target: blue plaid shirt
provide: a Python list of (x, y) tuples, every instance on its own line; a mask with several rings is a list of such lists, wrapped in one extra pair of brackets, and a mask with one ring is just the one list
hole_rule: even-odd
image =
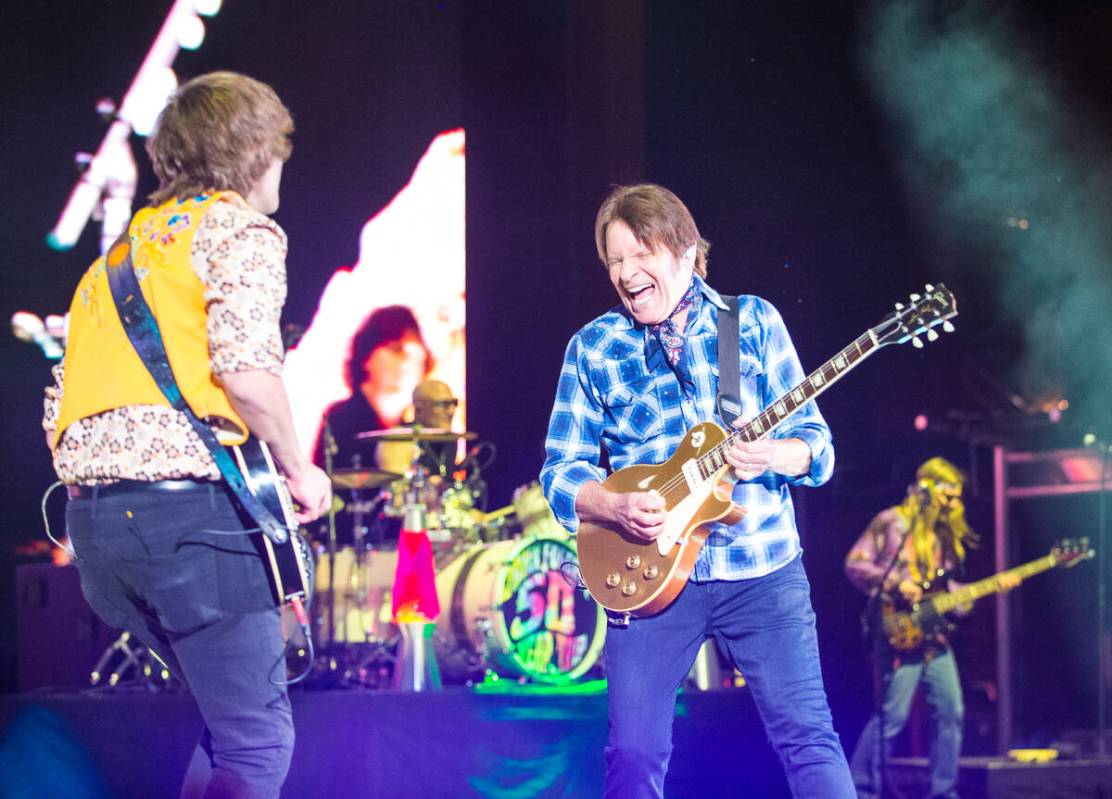
[[(689, 313), (683, 352), (675, 369), (668, 362), (657, 337), (635, 322), (621, 305), (579, 329), (567, 347), (546, 440), (547, 458), (540, 474), (543, 490), (559, 522), (573, 533), (579, 528), (574, 506), (579, 489), (588, 481), (604, 481), (606, 474), (600, 464), (604, 449), (613, 470), (636, 464), (661, 464), (674, 452), (691, 426), (710, 420), (722, 424), (715, 410), (718, 381), (717, 346), (717, 313), (726, 307), (718, 294), (696, 275), (697, 302)], [(768, 472), (754, 480), (735, 484), (733, 499), (748, 510), (743, 519), (733, 526), (714, 523), (691, 576), (697, 581), (746, 579), (770, 573), (794, 559), (801, 549), (788, 485), (821, 485), (830, 478), (835, 460), (830, 431), (813, 400), (800, 408), (771, 434), (775, 438), (799, 438), (811, 449), (810, 471), (795, 478)], [(800, 383), (806, 376), (778, 311), (769, 302), (754, 296), (740, 296), (739, 301), (739, 336), (742, 418), (750, 420), (775, 399)]]

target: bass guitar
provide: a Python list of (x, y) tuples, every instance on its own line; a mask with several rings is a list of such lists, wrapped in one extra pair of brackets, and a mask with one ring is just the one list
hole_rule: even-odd
[[(951, 626), (947, 614), (986, 596), (1001, 592), (1000, 578), (1011, 575), (1026, 578), (1060, 566), (1072, 566), (1094, 556), (1094, 551), (1088, 546), (1088, 539), (1062, 540), (1047, 555), (1019, 566), (995, 574), (954, 591), (938, 591), (901, 611), (894, 599), (886, 595), (880, 603), (880, 619), (881, 631), (892, 648), (905, 652), (917, 649), (930, 637)], [(923, 585), (925, 595), (932, 591), (931, 582)]]
[(943, 284), (926, 285), (924, 295), (911, 294), (909, 304), (896, 303), (896, 309), (742, 427), (727, 432), (714, 422), (704, 422), (690, 429), (671, 457), (660, 465), (636, 465), (613, 472), (602, 484), (605, 489), (619, 493), (657, 491), (666, 504), (666, 517), (662, 534), (653, 542), (637, 538), (613, 523), (581, 522), (576, 541), (581, 577), (596, 601), (611, 611), (638, 616), (649, 616), (664, 610), (683, 590), (713, 521), (732, 525), (742, 518), (746, 510), (732, 502), (733, 473), (725, 459), (725, 452), (737, 438), (748, 443), (766, 437), (799, 408), (816, 397), (879, 348), (910, 341), (922, 348), (921, 333), (930, 341), (938, 339), (937, 326), (952, 332), (951, 318), (957, 315), (955, 297)]
[(255, 537), (261, 542), (263, 557), (267, 563), (276, 605), (294, 604), (296, 614), (299, 606), (309, 603), (313, 581), (313, 564), (311, 553), (295, 519), (292, 498), (265, 442), (252, 436), (242, 444), (229, 447), (250, 491), (276, 519), (284, 522), (289, 534), (282, 543), (275, 543), (268, 536), (260, 534)]

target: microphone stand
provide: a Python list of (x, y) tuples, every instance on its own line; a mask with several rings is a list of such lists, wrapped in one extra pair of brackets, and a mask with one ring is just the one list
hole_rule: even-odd
[(1098, 567), (1097, 571), (1098, 661), (1098, 721), (1097, 754), (1100, 759), (1107, 757), (1108, 751), (1106, 739), (1107, 719), (1107, 687), (1109, 664), (1108, 648), (1105, 643), (1110, 636), (1107, 629), (1106, 548), (1107, 511), (1106, 506), (1107, 477), (1109, 456), (1112, 451), (1112, 444), (1098, 439), (1099, 465), (1097, 539), (1097, 549)]
[(874, 761), (877, 765), (877, 773), (879, 780), (876, 790), (877, 799), (883, 799), (884, 787), (887, 777), (888, 756), (886, 736), (886, 721), (885, 706), (888, 688), (894, 669), (890, 667), (886, 668), (882, 661), (886, 641), (879, 628), (873, 626), (880, 624), (882, 611), (880, 607), (882, 597), (884, 593), (884, 585), (898, 561), (911, 530), (910, 524), (901, 536), (900, 541), (875, 588), (869, 596), (861, 617), (863, 637), (867, 646), (872, 644), (873, 673), (875, 697), (874, 716), (877, 720), (876, 740), (874, 746)]
[(163, 81), (181, 47), (179, 35), (183, 28), (196, 18), (195, 0), (174, 0), (172, 7), (118, 108), (105, 108), (113, 112), (112, 121), (96, 153), (92, 156), (82, 155), (78, 161), (88, 164), (74, 187), (54, 227), (48, 235), (48, 244), (55, 249), (67, 250), (73, 247), (88, 219), (98, 211), (103, 214), (100, 248), (102, 253), (126, 230), (131, 216), (131, 206), (137, 181), (137, 168), (129, 142), (131, 131), (144, 132), (164, 105), (164, 99), (158, 95), (166, 88)]
[[(328, 587), (328, 608), (327, 612), (328, 628), (328, 650), (330, 655), (334, 652), (335, 640), (335, 598), (334, 594), (335, 584), (336, 552), (337, 537), (336, 532), (336, 503), (330, 503), (327, 522), (327, 539), (329, 566)], [(339, 451), (327, 416), (324, 417), (322, 430), (323, 442), (323, 452), (326, 474), (331, 484), (334, 470), (333, 458)]]

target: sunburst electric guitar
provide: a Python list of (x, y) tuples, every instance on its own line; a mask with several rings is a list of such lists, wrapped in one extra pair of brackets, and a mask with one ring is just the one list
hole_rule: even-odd
[(728, 432), (713, 422), (700, 423), (687, 432), (681, 444), (667, 461), (658, 465), (636, 465), (616, 471), (603, 482), (603, 488), (620, 494), (655, 490), (664, 499), (667, 513), (662, 534), (653, 542), (637, 538), (615, 524), (582, 521), (577, 538), (577, 550), (582, 578), (595, 600), (608, 610), (640, 617), (656, 614), (670, 605), (684, 587), (713, 521), (732, 525), (742, 518), (746, 510), (731, 501), (731, 492), (735, 479), (724, 454), (736, 439), (749, 442), (766, 437), (799, 408), (817, 396), (879, 348), (910, 341), (921, 348), (923, 333), (929, 341), (938, 338), (935, 326), (951, 331), (950, 319), (957, 315), (955, 296), (941, 284), (926, 285), (924, 295), (912, 294), (907, 305), (898, 302), (894, 311), (778, 399), (746, 425)]
[(1047, 555), (1016, 567), (993, 575), (953, 591), (938, 591), (932, 594), (932, 583), (923, 584), (924, 598), (915, 604), (901, 608), (892, 598), (885, 596), (880, 603), (881, 631), (891, 646), (898, 651), (912, 651), (922, 646), (925, 640), (950, 626), (947, 614), (966, 606), (983, 597), (1003, 591), (999, 579), (1007, 574), (1026, 578), (1057, 567), (1072, 566), (1092, 557), (1096, 553), (1089, 547), (1088, 538), (1062, 540)]

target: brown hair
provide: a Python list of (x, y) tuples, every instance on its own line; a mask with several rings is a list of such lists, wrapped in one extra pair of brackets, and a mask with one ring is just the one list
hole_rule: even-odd
[(205, 74), (183, 84), (173, 95), (159, 116), (154, 133), (147, 141), (147, 150), (161, 186), (148, 197), (154, 206), (173, 198), (182, 198), (209, 190), (233, 190), (244, 196), (255, 187), (275, 157), (287, 160), (293, 148), (289, 138), (294, 128), (290, 113), (270, 86), (241, 74), (223, 71)]
[(370, 355), (376, 348), (400, 341), (410, 332), (416, 336), (425, 352), (426, 360), (425, 375), (429, 374), (435, 366), (434, 358), (424, 339), (418, 322), (413, 313), (408, 307), (400, 305), (380, 307), (367, 316), (351, 340), (348, 356), (345, 365), (345, 379), (348, 387), (354, 393), (368, 377), (366, 362)]
[(661, 244), (678, 259), (692, 245), (696, 246), (694, 271), (704, 279), (707, 273), (709, 242), (700, 236), (692, 215), (682, 201), (671, 191), (654, 183), (615, 187), (601, 205), (596, 219), (595, 236), (598, 253), (603, 264), (607, 266), (606, 239), (607, 226), (619, 220), (629, 227), (638, 242), (654, 251)]

